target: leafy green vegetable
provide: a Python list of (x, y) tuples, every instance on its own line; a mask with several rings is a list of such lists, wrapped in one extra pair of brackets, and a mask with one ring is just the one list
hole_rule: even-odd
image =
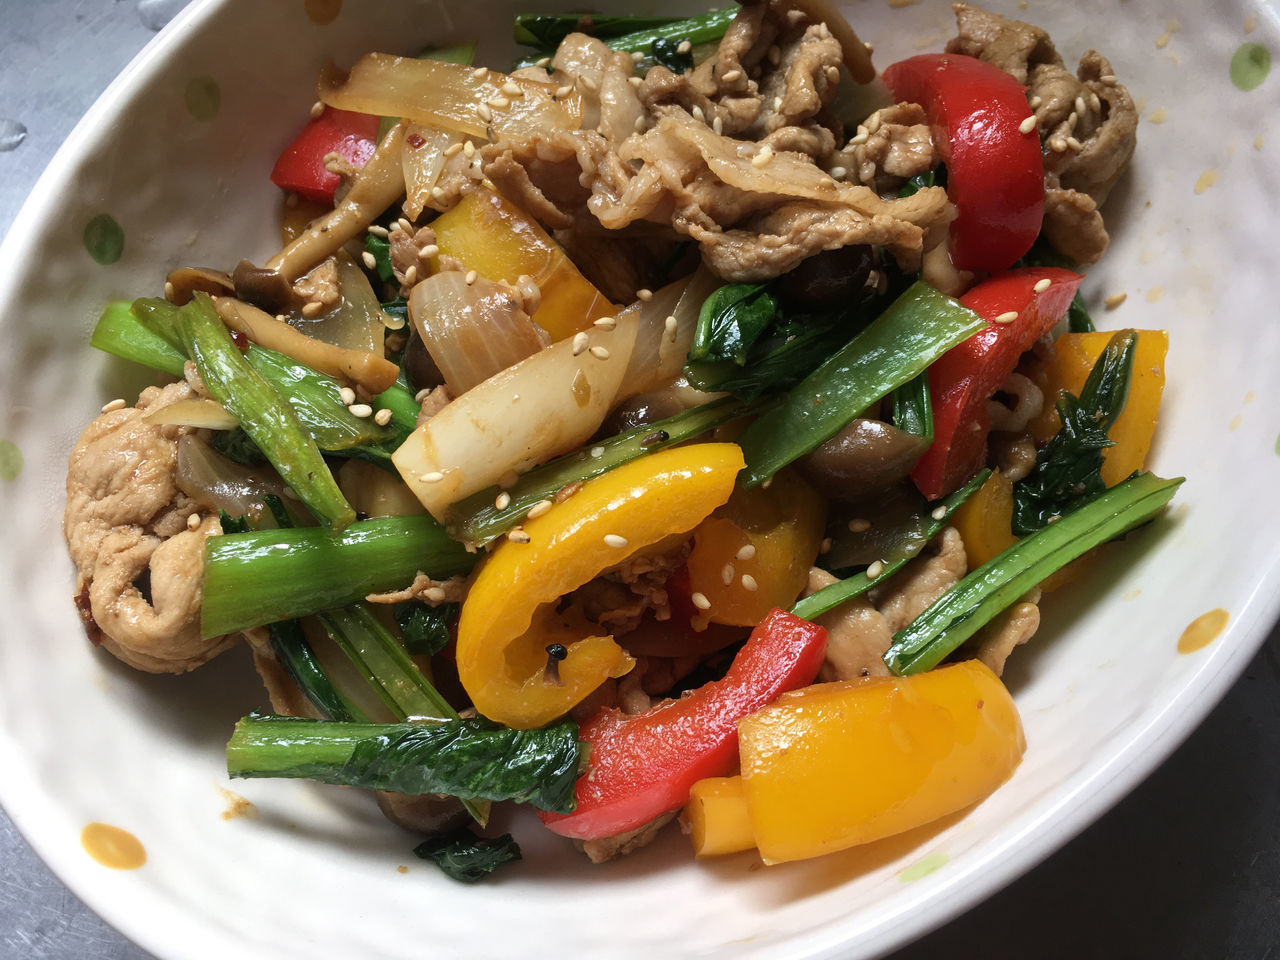
[[(635, 26), (625, 32), (614, 34), (613, 29), (622, 29), (627, 18), (591, 17), (591, 32), (600, 37), (614, 50), (630, 53), (640, 53), (645, 59), (639, 64), (641, 75), (646, 67), (665, 58), (668, 67), (679, 72), (685, 68), (682, 64), (692, 64), (692, 58), (677, 51), (681, 43), (687, 41), (693, 47), (718, 42), (737, 13), (736, 7), (712, 11), (685, 19), (636, 18)], [(552, 24), (552, 18), (544, 18), (535, 26), (531, 19), (517, 20), (515, 34), (518, 42), (537, 46), (537, 56), (520, 61), (520, 66), (528, 66), (541, 56), (552, 54), (563, 36), (583, 26), (581, 15), (568, 14)], [(606, 37), (600, 30), (607, 20), (614, 25), (603, 26), (611, 35)], [(665, 20), (640, 27), (641, 20)]]
[(1094, 332), (1096, 327), (1080, 293), (1077, 291), (1069, 307), (1067, 316), (1069, 332), (1080, 333)]
[[(1075, 260), (1060, 253), (1041, 235), (1032, 246), (1031, 250), (1017, 261), (1015, 266), (1020, 267), (1051, 266), (1078, 272), (1080, 266)], [(1078, 290), (1069, 307), (1067, 315), (1068, 328), (1072, 333), (1094, 332), (1096, 327), (1081, 294)]]
[(748, 411), (742, 405), (726, 398), (686, 410), (670, 418), (635, 428), (548, 462), (526, 473), (508, 491), (509, 503), (501, 509), (494, 505), (499, 489), (491, 487), (470, 496), (451, 507), (450, 533), (459, 540), (479, 545), (489, 543), (522, 521), (534, 505), (545, 500), (554, 501), (557, 493), (567, 486), (593, 478), (646, 454), (695, 438), (710, 429)]
[(248, 466), (256, 466), (266, 462), (266, 458), (243, 429), (237, 427), (230, 430), (214, 431), (209, 445), (218, 453), (237, 463)]
[(872, 403), (921, 374), (928, 365), (952, 347), (986, 326), (986, 322), (956, 301), (924, 283), (916, 282), (873, 322), (790, 391), (782, 402), (753, 422), (738, 439), (747, 464), (738, 481), (746, 486), (757, 485), (797, 458), (821, 444)]
[(239, 720), (227, 747), (228, 774), (233, 777), (287, 777), (412, 794), (441, 793), (464, 798), (525, 802), (543, 810), (567, 814), (574, 809), (574, 787), (582, 757), (577, 725), (567, 720), (553, 726), (530, 730), (511, 730), (480, 717), (432, 723), (371, 724), (333, 722), (254, 714)]
[(895, 390), (892, 395), (893, 407), (893, 425), (903, 431), (932, 442), (934, 435), (934, 425), (928, 376), (927, 370)]
[(449, 625), (459, 614), (459, 605), (455, 603), (443, 603), (434, 607), (420, 601), (411, 601), (397, 604), (394, 609), (394, 617), (401, 630), (405, 646), (411, 654), (434, 655), (446, 648), (450, 641)]
[(749, 349), (774, 319), (778, 304), (777, 298), (769, 289), (769, 283), (756, 284), (729, 284), (716, 289), (702, 304), (694, 337), (689, 353), (690, 361), (731, 361), (739, 366), (746, 365)]
[(132, 314), (130, 301), (112, 301), (104, 310), (91, 336), (90, 345), (111, 354), (178, 377), (182, 377), (186, 358), (182, 352), (165, 339), (150, 330)]
[(894, 637), (894, 643), (883, 657), (892, 674), (908, 675), (932, 669), (989, 621), (1050, 574), (1091, 549), (1150, 520), (1172, 497), (1184, 478), (1165, 480), (1148, 473), (1138, 473), (1056, 522), (1031, 534), (966, 576)]
[(549, 53), (554, 51), (561, 41), (572, 32), (580, 32), (602, 39), (616, 38), (627, 34), (682, 22), (683, 18), (670, 17), (565, 13), (561, 14), (518, 14), (514, 19), (513, 37), (516, 43), (537, 48)]
[(898, 197), (903, 198), (912, 196), (924, 188), (933, 186), (938, 182), (934, 169), (911, 177), (899, 188)]
[(390, 282), (394, 275), (390, 256), (389, 239), (372, 234), (365, 234), (365, 250), (373, 257), (375, 262), (374, 271), (380, 280), (385, 283)]
[(1124, 330), (1113, 336), (1090, 372), (1078, 398), (1064, 391), (1056, 402), (1062, 426), (1046, 446), (1037, 452), (1036, 463), (1029, 474), (1013, 487), (1012, 530), (1023, 536), (1042, 528), (1103, 492), (1106, 488), (1100, 474), (1103, 460), (1102, 451), (1113, 444), (1106, 432), (1123, 410), (1128, 395), (1137, 336), (1133, 330)]
[(210, 637), (351, 604), (372, 593), (401, 588), (421, 570), (438, 579), (469, 572), (477, 558), (448, 536), (436, 521), (426, 516), (376, 518), (354, 523), (335, 536), (320, 528), (252, 531), (207, 539), (202, 610), (202, 635)]
[(931, 540), (945, 527), (957, 509), (980, 488), (990, 474), (990, 470), (983, 470), (966, 484), (935, 505), (929, 513), (920, 517), (919, 533), (903, 538), (897, 546), (892, 559), (886, 556), (882, 572), (873, 580), (867, 577), (865, 571), (830, 585), (798, 601), (791, 609), (791, 614), (810, 620), (867, 591), (877, 582), (882, 582), (906, 565)]
[(422, 859), (432, 861), (450, 878), (465, 883), (476, 883), (503, 864), (523, 859), (520, 848), (509, 833), (493, 838), (479, 837), (465, 826), (452, 832), (429, 838), (414, 848), (414, 853)]

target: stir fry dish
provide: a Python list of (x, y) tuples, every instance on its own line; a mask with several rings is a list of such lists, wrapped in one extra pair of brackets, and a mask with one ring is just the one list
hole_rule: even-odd
[(687, 19), (572, 15), (518, 16), (514, 31), (531, 56), (507, 71), (475, 64), (474, 43), (399, 57), (375, 52), (320, 73), (316, 104), (269, 174), (282, 191), (282, 248), (266, 261), (172, 269), (159, 296), (107, 305), (91, 343), (158, 374), (133, 405), (113, 400), (85, 430), (70, 457), (64, 532), (77, 570), (76, 603), (90, 640), (141, 671), (183, 673), (246, 641), (271, 702), (231, 731), (225, 760), (231, 777), (293, 777), (370, 789), (389, 818), (423, 838), (415, 852), (468, 882), (521, 855), (514, 838), (485, 830), (494, 803), (521, 803), (597, 862), (640, 848), (677, 816), (699, 858), (753, 849), (769, 864), (818, 856), (924, 825), (981, 801), (1014, 773), (1025, 747), (1017, 710), (1000, 678), (1008, 657), (1038, 631), (1041, 595), (1080, 577), (1106, 545), (1158, 514), (1181, 483), (1143, 471), (1158, 416), (1167, 338), (1162, 330), (1095, 331), (1079, 287), (1109, 243), (1100, 208), (1135, 151), (1136, 108), (1105, 57), (1090, 49), (1072, 72), (1044, 30), (957, 2), (958, 35), (940, 52), (916, 55), (876, 72), (870, 48), (826, 0), (754, 0)]

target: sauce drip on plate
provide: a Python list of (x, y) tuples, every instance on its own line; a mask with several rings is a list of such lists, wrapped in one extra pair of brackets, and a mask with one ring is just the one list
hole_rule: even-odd
[(81, 843), (86, 852), (99, 863), (109, 868), (127, 870), (138, 869), (146, 863), (147, 855), (142, 843), (130, 832), (111, 825), (99, 822), (92, 822), (81, 831)]

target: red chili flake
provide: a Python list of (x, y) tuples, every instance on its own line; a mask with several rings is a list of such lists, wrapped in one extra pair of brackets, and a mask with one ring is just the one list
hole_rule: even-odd
[(413, 149), (418, 149), (426, 142), (424, 138), (415, 133), (407, 136), (406, 139), (406, 143)]
[(230, 333), (232, 339), (237, 348), (243, 353), (247, 351), (250, 345), (249, 338), (243, 332), (236, 330), (231, 330)]

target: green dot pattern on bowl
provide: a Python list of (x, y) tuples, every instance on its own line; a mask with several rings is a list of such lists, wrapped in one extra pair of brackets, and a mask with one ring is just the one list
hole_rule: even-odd
[(119, 260), (123, 252), (125, 240), (124, 232), (120, 225), (111, 215), (104, 213), (92, 218), (84, 227), (83, 242), (87, 251), (94, 260), (103, 265), (110, 265)]
[(21, 472), (24, 462), (21, 452), (15, 443), (6, 439), (0, 439), (0, 481), (15, 481)]
[(940, 853), (928, 856), (901, 871), (898, 875), (900, 882), (907, 883), (919, 880), (938, 870), (949, 862), (949, 855)]
[(219, 84), (213, 78), (206, 76), (192, 77), (187, 83), (184, 92), (184, 100), (188, 111), (196, 119), (203, 122), (211, 121), (217, 116), (220, 106), (221, 93)]
[(1265, 81), (1269, 73), (1271, 65), (1271, 54), (1267, 48), (1257, 43), (1245, 43), (1240, 46), (1232, 57), (1229, 70), (1232, 83), (1239, 89), (1243, 91), (1253, 90)]
[(1280, 435), (1278, 435), (1276, 440), (1275, 447), (1275, 451), (1278, 456), (1280, 456)]

